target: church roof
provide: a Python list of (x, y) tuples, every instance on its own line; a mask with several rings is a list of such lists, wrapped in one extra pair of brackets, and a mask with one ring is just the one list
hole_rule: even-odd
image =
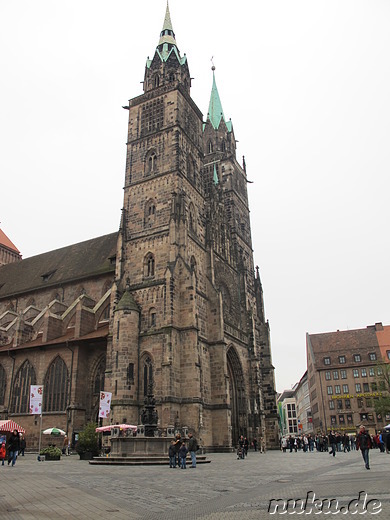
[(0, 246), (2, 246), (10, 250), (19, 254), (20, 254), (19, 250), (16, 247), (11, 241), (0, 228)]
[(230, 120), (226, 121), (223, 111), (222, 105), (216, 84), (215, 77), (215, 67), (213, 67), (213, 82), (212, 89), (210, 97), (208, 113), (208, 118), (216, 131), (218, 129), (222, 119), (223, 119), (229, 132), (231, 132), (232, 128), (232, 124)]
[(116, 256), (117, 232), (96, 238), (24, 259), (19, 262), (11, 263), (0, 267), (0, 299), (41, 289), (95, 276), (115, 272), (115, 263), (112, 259)]

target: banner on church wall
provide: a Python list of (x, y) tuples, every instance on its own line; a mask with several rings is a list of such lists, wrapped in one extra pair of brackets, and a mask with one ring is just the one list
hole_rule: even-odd
[(112, 393), (108, 392), (100, 392), (100, 399), (99, 414), (99, 418), (106, 418), (108, 417), (110, 413), (110, 409)]
[(30, 388), (30, 404), (29, 413), (32, 414), (37, 415), (41, 415), (42, 411), (43, 386), (44, 385), (31, 385)]

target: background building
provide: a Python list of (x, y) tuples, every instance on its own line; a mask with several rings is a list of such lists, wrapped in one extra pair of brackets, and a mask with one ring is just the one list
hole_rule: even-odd
[(16, 247), (0, 228), (0, 266), (3, 265), (18, 261), (22, 259), (21, 255), (19, 251)]
[(378, 337), (382, 338), (383, 327), (381, 322), (363, 329), (316, 334), (306, 334), (308, 377), (314, 432), (333, 430), (351, 432), (355, 432), (359, 425), (363, 423), (372, 431), (384, 427), (385, 418), (375, 413), (374, 406), (375, 400), (384, 394), (385, 388), (380, 381), (382, 369), (379, 365), (382, 360)]
[(214, 75), (208, 112), (205, 119), (190, 95), (191, 79), (186, 55), (179, 54), (168, 7), (154, 57), (146, 62), (142, 94), (130, 100), (125, 109), (129, 111), (123, 211), (119, 232), (4, 266), (0, 270), (0, 415), (13, 417), (27, 429), (30, 446), (38, 439), (38, 419), (28, 415), (28, 393), (30, 384), (44, 384), (44, 426), (58, 426), (75, 435), (87, 421), (97, 419), (99, 390), (113, 392), (111, 422), (139, 423), (146, 393), (152, 390), (156, 398), (160, 429), (186, 426), (195, 433), (203, 445), (212, 449), (229, 449), (242, 434), (252, 437), (265, 437), (269, 448), (278, 446), (277, 413), (269, 328), (264, 314), (263, 295), (259, 272), (254, 266), (247, 191), (246, 165), (237, 163), (235, 138), (231, 120), (225, 119)]
[(291, 390), (286, 390), (278, 396), (278, 407), (280, 418), (280, 433), (281, 437), (290, 435), (295, 436), (299, 435), (298, 421), (296, 409), (295, 391), (295, 387)]
[(313, 433), (313, 424), (311, 410), (310, 397), (308, 381), (307, 374), (307, 370), (295, 388), (295, 393), (296, 409), (298, 424), (298, 429), (300, 434), (306, 434)]

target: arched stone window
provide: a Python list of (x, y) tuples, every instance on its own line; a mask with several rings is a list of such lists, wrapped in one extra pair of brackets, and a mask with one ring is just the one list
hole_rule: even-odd
[(153, 306), (149, 311), (149, 317), (148, 321), (149, 323), (149, 327), (152, 328), (156, 326), (156, 310)]
[(144, 221), (145, 227), (152, 227), (155, 222), (156, 218), (156, 204), (154, 199), (149, 199), (145, 205), (145, 212)]
[(29, 411), (30, 385), (36, 385), (36, 375), (33, 367), (27, 359), (19, 369), (14, 379), (12, 393), (11, 407), (10, 411), (15, 414), (28, 413)]
[(190, 263), (191, 271), (195, 273), (196, 275), (196, 268), (197, 266), (196, 261), (194, 256), (191, 256)]
[(149, 175), (156, 173), (157, 169), (157, 156), (155, 152), (154, 151), (150, 153), (149, 153), (146, 159), (146, 174)]
[(155, 258), (153, 254), (152, 253), (148, 253), (145, 258), (144, 263), (144, 273), (145, 277), (153, 277), (155, 274)]
[(196, 216), (195, 209), (192, 203), (191, 203), (189, 207), (188, 213), (189, 223), (189, 228), (191, 232), (196, 233)]
[(2, 365), (0, 363), (0, 407), (2, 404), (3, 406), (5, 401), (6, 381), (6, 373)]
[(148, 356), (144, 359), (143, 364), (143, 393), (145, 397), (148, 393), (149, 388), (148, 388), (150, 384), (153, 384), (153, 366), (151, 358)]
[(64, 411), (66, 410), (68, 394), (68, 386), (69, 382), (68, 377), (68, 370), (66, 364), (60, 356), (57, 356), (51, 364), (48, 370), (44, 381), (43, 404), (43, 411), (48, 412), (53, 412)]
[(100, 392), (104, 390), (105, 374), (106, 366), (105, 356), (102, 356), (99, 360), (93, 374), (92, 379), (92, 386), (93, 402), (99, 401), (100, 397)]

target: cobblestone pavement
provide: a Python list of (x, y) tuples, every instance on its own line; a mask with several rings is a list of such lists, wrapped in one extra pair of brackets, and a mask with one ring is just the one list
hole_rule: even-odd
[[(139, 466), (93, 466), (75, 456), (63, 457), (61, 461), (39, 463), (32, 453), (18, 459), (15, 467), (0, 466), (0, 520), (113, 519), (131, 520), (136, 519), (161, 520), (192, 519), (207, 520), (250, 520), (280, 517), (280, 513), (272, 515), (268, 512), (270, 500), (275, 499), (306, 498), (308, 492), (313, 491), (318, 499), (337, 499), (340, 507), (344, 507), (362, 491), (368, 494), (368, 500), (377, 499), (381, 504), (381, 510), (377, 515), (366, 514), (364, 518), (390, 519), (390, 489), (389, 482), (390, 456), (374, 450), (370, 452), (371, 470), (365, 470), (360, 452), (340, 453), (334, 458), (325, 453), (294, 453), (270, 452), (263, 454), (251, 452), (246, 460), (238, 460), (234, 454), (207, 454), (212, 463), (184, 470), (160, 466), (147, 467)], [(343, 517), (362, 518), (345, 511)], [(315, 518), (327, 518), (324, 511)], [(304, 515), (309, 514), (309, 508), (305, 508)]]

